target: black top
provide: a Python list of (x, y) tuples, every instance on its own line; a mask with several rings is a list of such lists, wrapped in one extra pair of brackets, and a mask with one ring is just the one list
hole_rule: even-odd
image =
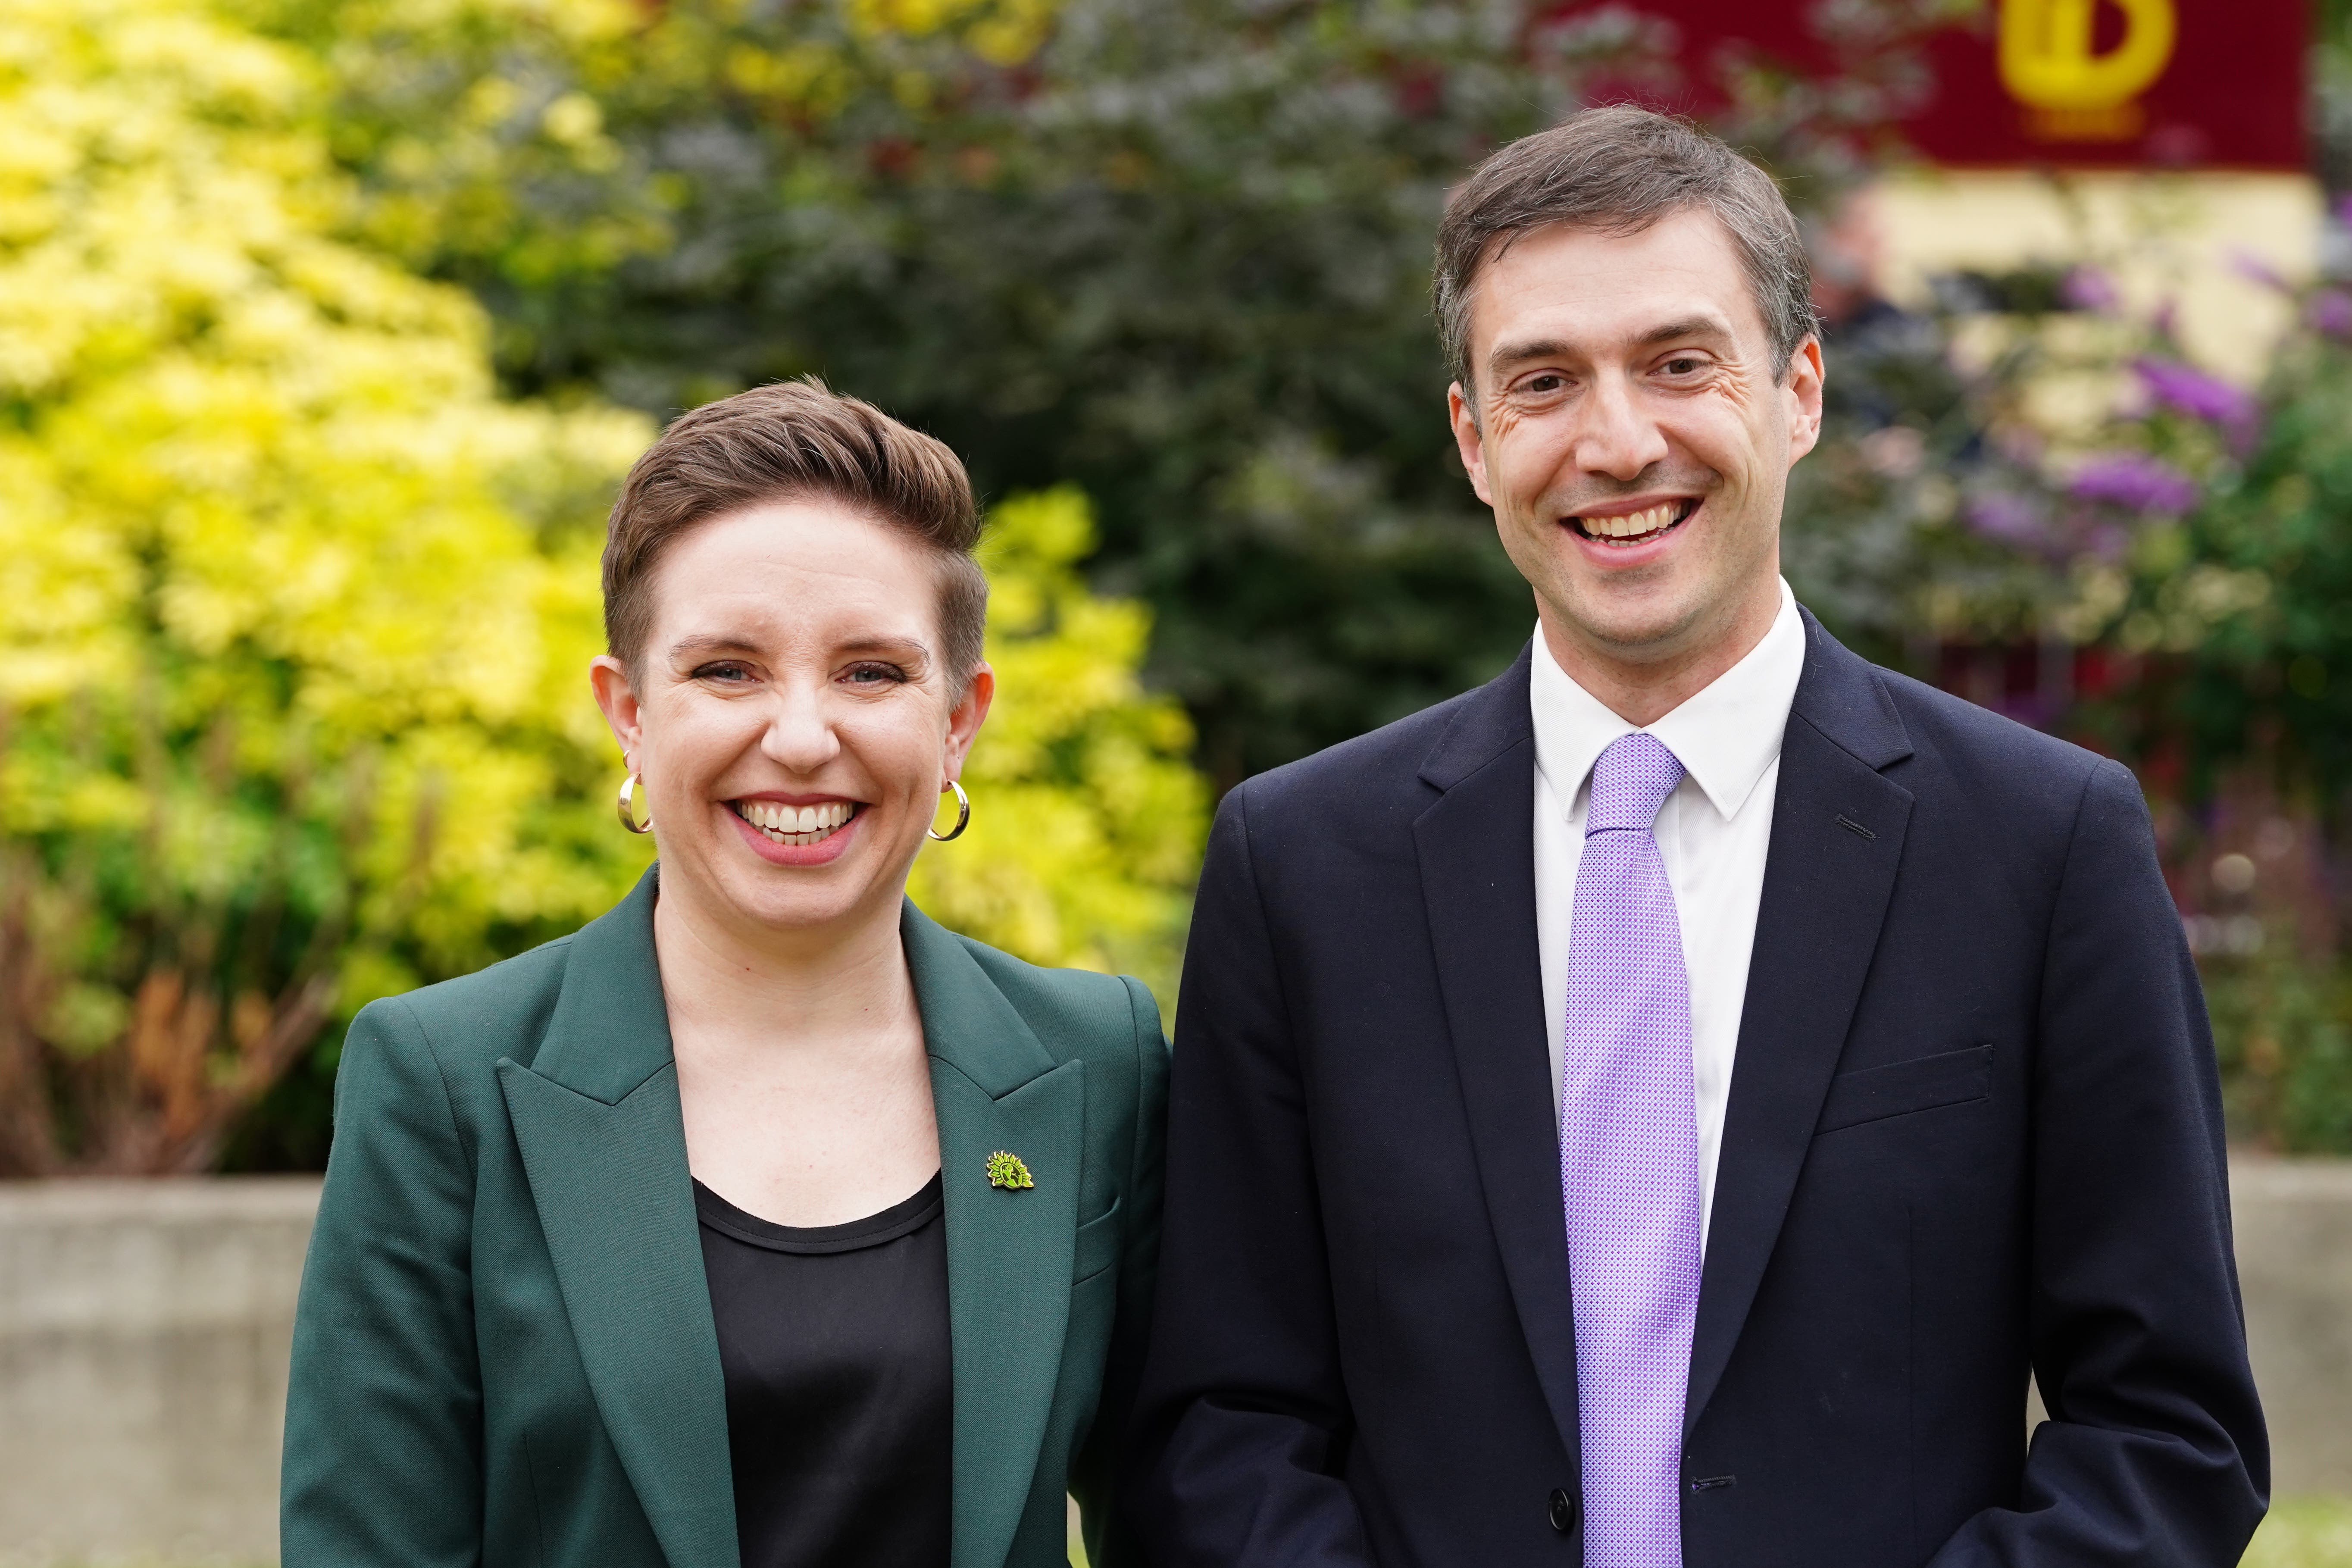
[(820, 1228), (779, 1226), (743, 1212), (696, 1182), (700, 1234), (724, 1378), (741, 1568), (865, 1568), (872, 1563), (941, 1568), (950, 1561), (952, 1389), (942, 1181), (937, 1174), (913, 1197), (865, 1219)]

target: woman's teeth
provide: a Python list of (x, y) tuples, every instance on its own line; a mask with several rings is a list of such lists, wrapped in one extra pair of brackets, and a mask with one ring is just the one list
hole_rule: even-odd
[(802, 847), (821, 842), (838, 830), (856, 813), (856, 804), (845, 801), (829, 802), (815, 805), (797, 806), (767, 801), (745, 800), (731, 803), (737, 813), (777, 844)]
[(1633, 513), (1611, 517), (1580, 516), (1575, 520), (1587, 536), (1605, 542), (1621, 545), (1640, 542), (1675, 524), (1685, 517), (1687, 502), (1675, 500)]

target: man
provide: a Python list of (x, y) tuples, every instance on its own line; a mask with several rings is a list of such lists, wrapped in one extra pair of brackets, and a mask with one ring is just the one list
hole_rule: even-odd
[[(1769, 177), (1677, 121), (1612, 108), (1503, 149), (1454, 195), (1439, 237), (1436, 290), (1461, 456), (1538, 609), (1530, 649), (1489, 686), (1235, 789), (1220, 809), (1200, 892), (1178, 1022), (1158, 1325), (1141, 1395), (1139, 1511), (1162, 1564), (1227, 1568), (1560, 1564), (1602, 1568), (2233, 1563), (2265, 1505), (2267, 1449), (2242, 1342), (2214, 1068), (2199, 990), (2128, 772), (1859, 660), (1794, 605), (1777, 572), (1785, 476), (1816, 438), (1823, 376), (1798, 230)], [(2021, 1414), (2030, 1366), (2053, 1417), (2027, 1442)]]

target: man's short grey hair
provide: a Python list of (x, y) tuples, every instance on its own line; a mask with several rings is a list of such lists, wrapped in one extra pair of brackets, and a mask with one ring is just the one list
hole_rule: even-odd
[(1555, 127), (1507, 144), (1486, 158), (1450, 198), (1436, 239), (1433, 300), (1450, 370), (1467, 394), (1475, 384), (1470, 356), (1469, 319), (1477, 274), (1522, 235), (1560, 223), (1617, 236), (1633, 235), (1686, 209), (1715, 215), (1734, 243), (1769, 338), (1776, 380), (1786, 375), (1794, 352), (1817, 330), (1807, 254), (1798, 225), (1774, 179), (1717, 138), (1685, 120), (1622, 104), (1584, 110)]

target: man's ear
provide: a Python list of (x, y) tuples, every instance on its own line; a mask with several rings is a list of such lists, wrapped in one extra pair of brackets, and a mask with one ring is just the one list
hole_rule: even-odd
[(1824, 366), (1818, 335), (1808, 336), (1791, 355), (1784, 390), (1790, 400), (1790, 461), (1791, 465), (1813, 449), (1820, 437), (1823, 415)]
[(641, 704), (626, 667), (612, 655), (600, 655), (592, 660), (589, 676), (594, 698), (625, 756), (634, 767), (643, 736)]
[(1450, 384), (1447, 393), (1450, 421), (1455, 437), (1460, 458), (1478, 498), (1490, 506), (1494, 504), (1486, 479), (1482, 432), (1475, 407), (1458, 381)]

